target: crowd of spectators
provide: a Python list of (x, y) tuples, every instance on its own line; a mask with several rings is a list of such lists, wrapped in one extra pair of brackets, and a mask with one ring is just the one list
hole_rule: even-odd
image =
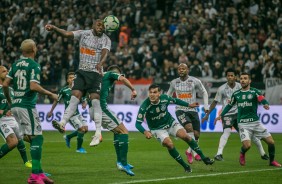
[(224, 77), (224, 71), (228, 68), (233, 68), (239, 72), (245, 71), (250, 72), (253, 82), (261, 82), (267, 77), (277, 77), (282, 78), (282, 5), (280, 0), (234, 0), (227, 1), (217, 0), (80, 0), (2, 0), (0, 8), (0, 64), (9, 67), (20, 55), (19, 47), (22, 40), (30, 37), (36, 41), (38, 48), (37, 60), (42, 67), (41, 80), (42, 86), (50, 86), (56, 90), (65, 84), (65, 76), (68, 71), (74, 71), (78, 68), (79, 62), (78, 43), (62, 37), (54, 32), (48, 32), (43, 28), (47, 23), (51, 23), (61, 28), (68, 30), (91, 29), (93, 19), (101, 19), (111, 14), (115, 15), (120, 21), (120, 29), (116, 32), (107, 33), (112, 41), (112, 48), (106, 65), (116, 64), (120, 66), (127, 77), (136, 79), (145, 78), (153, 79), (157, 83), (168, 82), (177, 76), (177, 67), (179, 63), (187, 63), (190, 67), (190, 75), (210, 79), (220, 79)]

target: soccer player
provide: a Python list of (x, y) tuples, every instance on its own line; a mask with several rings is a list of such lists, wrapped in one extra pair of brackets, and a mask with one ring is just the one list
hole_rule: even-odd
[(239, 161), (242, 166), (244, 166), (246, 162), (245, 159), (245, 153), (250, 149), (251, 145), (251, 138), (255, 136), (256, 137), (263, 140), (268, 144), (269, 158), (269, 166), (281, 167), (281, 164), (274, 160), (275, 154), (275, 148), (274, 141), (271, 135), (264, 126), (260, 123), (257, 113), (258, 104), (262, 103), (264, 108), (269, 111), (269, 105), (267, 101), (258, 89), (250, 87), (251, 81), (250, 74), (243, 72), (240, 76), (240, 83), (242, 87), (240, 90), (235, 91), (232, 95), (231, 100), (227, 106), (223, 110), (220, 116), (215, 119), (215, 121), (219, 120), (226, 115), (226, 113), (230, 111), (234, 105), (237, 105), (238, 112), (237, 115), (237, 119), (239, 131), (240, 136), (242, 144)]
[[(32, 160), (32, 173), (28, 179), (28, 183), (37, 184), (50, 183), (54, 183), (53, 181), (44, 175), (41, 165), (42, 150), (43, 140), (41, 122), (39, 121), (39, 117), (37, 111), (35, 107), (37, 99), (37, 94), (38, 92), (49, 97), (54, 100), (57, 100), (57, 95), (50, 92), (41, 87), (40, 82), (40, 65), (34, 61), (35, 56), (37, 52), (37, 48), (35, 42), (31, 39), (25, 39), (21, 44), (22, 58), (13, 63), (7, 76), (3, 84), (3, 91), (7, 99), (8, 104), (11, 104), (11, 110), (16, 120), (20, 125), (20, 130), (23, 134), (26, 141), (30, 142), (30, 149)], [(11, 97), (9, 93), (9, 86), (11, 82), (14, 90), (14, 97), (11, 103)]]
[[(170, 155), (184, 168), (185, 172), (192, 172), (190, 166), (184, 161), (179, 153), (176, 149), (170, 137), (170, 135), (181, 138), (183, 140), (198, 154), (206, 165), (212, 165), (214, 162), (214, 160), (204, 156), (196, 141), (189, 136), (184, 128), (172, 117), (167, 108), (169, 104), (173, 103), (182, 106), (193, 108), (200, 106), (196, 101), (190, 104), (184, 101), (177, 98), (173, 98), (165, 94), (161, 94), (161, 90), (159, 86), (153, 83), (149, 88), (149, 96), (142, 104), (139, 109), (135, 126), (140, 132), (144, 134), (147, 139), (151, 139), (153, 135), (164, 147), (166, 147)], [(144, 129), (142, 125), (145, 117), (150, 131)]]
[[(167, 95), (172, 96), (175, 91), (176, 97), (190, 104), (196, 102), (196, 91), (203, 94), (204, 104), (204, 108), (206, 112), (208, 109), (208, 94), (205, 88), (200, 80), (194, 77), (188, 75), (189, 69), (187, 65), (181, 62), (178, 67), (178, 72), (179, 78), (172, 80)], [(178, 120), (185, 129), (188, 134), (198, 143), (200, 135), (200, 122), (198, 114), (196, 107), (180, 106), (176, 106), (176, 116)], [(192, 149), (189, 147), (185, 153), (187, 157), (188, 162), (191, 164), (193, 161)], [(194, 152), (194, 156), (197, 161), (201, 161), (201, 157)]]
[[(216, 94), (215, 98), (210, 106), (209, 110), (203, 118), (202, 121), (203, 122), (207, 120), (210, 114), (216, 106), (218, 102), (222, 102), (223, 106), (222, 109), (226, 108), (225, 107), (229, 102), (233, 93), (238, 90), (242, 88), (241, 87), (240, 83), (236, 82), (236, 74), (235, 70), (231, 69), (227, 69), (225, 73), (226, 74), (227, 82), (219, 87)], [(230, 111), (222, 118), (223, 129), (223, 133), (221, 137), (220, 138), (218, 149), (216, 156), (214, 158), (219, 161), (223, 161), (223, 150), (226, 144), (231, 133), (233, 127), (239, 132), (238, 128), (237, 119), (237, 107), (235, 104)], [(262, 159), (267, 160), (270, 158), (266, 155), (260, 140), (256, 137), (252, 137), (252, 141), (256, 144), (260, 153)]]
[[(120, 68), (116, 65), (111, 65), (113, 66), (109, 66), (107, 71), (104, 75), (102, 80), (101, 95), (100, 102), (103, 113), (103, 119), (102, 124), (103, 128), (105, 128), (113, 132), (114, 134), (114, 145), (117, 157), (117, 164), (118, 168), (120, 167), (122, 171), (126, 172), (128, 175), (132, 176), (136, 175), (130, 170), (134, 167), (127, 163), (128, 143), (128, 131), (124, 125), (111, 110), (108, 109), (107, 100), (108, 95), (109, 97), (109, 91), (115, 82), (116, 81), (120, 81), (126, 85), (132, 92), (131, 93), (131, 99), (133, 99), (137, 96), (137, 92), (136, 91), (133, 87), (129, 80), (124, 77), (121, 73), (121, 72)], [(96, 113), (95, 111), (94, 109), (94, 113)]]
[[(26, 148), (19, 131), (19, 126), (15, 119), (12, 115), (7, 102), (6, 98), (3, 93), (2, 86), (3, 82), (5, 79), (8, 72), (7, 68), (4, 66), (0, 66), (0, 119), (0, 132), (4, 139), (5, 139), (6, 143), (0, 147), (0, 158), (1, 158), (16, 147), (18, 147), (17, 148), (26, 167), (31, 168), (32, 164), (27, 158)], [(13, 97), (13, 89), (9, 87), (11, 97)]]
[[(102, 79), (102, 75), (103, 65), (105, 62), (111, 47), (111, 40), (107, 35), (103, 33), (105, 29), (104, 25), (102, 20), (98, 19), (93, 22), (92, 30), (66, 31), (48, 23), (45, 27), (47, 31), (53, 31), (65, 37), (79, 40), (80, 50), (80, 59), (79, 68), (76, 72), (76, 76), (72, 90), (72, 94), (69, 105), (65, 112), (61, 122), (53, 121), (52, 125), (62, 133), (65, 131), (64, 128), (65, 125), (74, 114), (79, 103), (82, 97), (88, 92), (92, 101), (92, 104), (94, 112), (94, 122), (101, 124), (102, 118), (101, 113), (102, 115), (99, 98), (100, 98), (100, 88)], [(90, 144), (90, 146), (94, 146), (100, 144), (101, 130), (96, 131), (93, 139)]]
[[(70, 142), (72, 138), (77, 136), (77, 148), (76, 152), (81, 153), (87, 153), (85, 149), (82, 147), (84, 134), (88, 131), (88, 128), (87, 123), (79, 113), (78, 108), (77, 108), (74, 114), (70, 119), (70, 123), (76, 131), (72, 132), (71, 134), (67, 135), (64, 136), (66, 143), (66, 145), (69, 149), (70, 147)], [(71, 95), (71, 88), (75, 77), (75, 73), (73, 72), (69, 72), (67, 75), (67, 83), (68, 85), (62, 88), (59, 92), (58, 96), (58, 100), (53, 102), (53, 104), (50, 111), (48, 112), (47, 117), (51, 117), (55, 108), (60, 100), (63, 99), (65, 106), (65, 110), (68, 106), (70, 101)]]

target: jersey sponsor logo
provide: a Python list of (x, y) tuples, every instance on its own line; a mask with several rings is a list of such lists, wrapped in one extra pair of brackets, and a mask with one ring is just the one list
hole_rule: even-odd
[(80, 50), (81, 55), (82, 54), (94, 56), (96, 55), (96, 51), (93, 49), (92, 49), (81, 47)]
[(246, 107), (250, 107), (253, 106), (252, 102), (246, 102), (246, 101), (242, 103), (238, 103), (238, 107), (242, 107), (242, 108)]
[(25, 92), (14, 92), (14, 96), (19, 97), (26, 95), (25, 94)]
[(13, 98), (12, 103), (21, 103), (22, 101), (22, 99), (14, 99)]
[(22, 61), (17, 63), (16, 66), (24, 66), (26, 67), (30, 64), (28, 63), (24, 60)]
[(6, 99), (2, 99), (1, 103), (4, 104), (8, 103), (7, 102), (7, 100)]
[(178, 94), (178, 98), (183, 99), (192, 98), (192, 94), (190, 93), (180, 93), (182, 94)]
[(158, 120), (165, 116), (166, 114), (166, 112), (162, 113), (161, 113), (157, 116), (152, 118), (152, 120)]

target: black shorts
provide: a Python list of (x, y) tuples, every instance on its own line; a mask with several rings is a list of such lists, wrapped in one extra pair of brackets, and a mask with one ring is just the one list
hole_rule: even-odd
[(193, 128), (193, 130), (199, 131), (200, 133), (200, 123), (199, 116), (197, 112), (189, 111), (190, 112), (179, 110), (176, 111), (176, 116), (178, 120), (181, 124), (183, 127), (187, 124), (191, 123)]
[(79, 90), (83, 92), (85, 94), (87, 91), (90, 95), (90, 93), (95, 93), (100, 94), (101, 84), (102, 80), (102, 76), (98, 73), (96, 72), (92, 72), (80, 70), (76, 71), (76, 76), (74, 80), (74, 84), (73, 85), (72, 90)]

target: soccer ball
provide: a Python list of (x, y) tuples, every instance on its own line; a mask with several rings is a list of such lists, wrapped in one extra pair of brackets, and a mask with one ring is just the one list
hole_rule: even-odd
[(104, 19), (104, 23), (106, 31), (112, 32), (118, 30), (119, 26), (119, 20), (114, 15), (110, 15), (108, 16)]

